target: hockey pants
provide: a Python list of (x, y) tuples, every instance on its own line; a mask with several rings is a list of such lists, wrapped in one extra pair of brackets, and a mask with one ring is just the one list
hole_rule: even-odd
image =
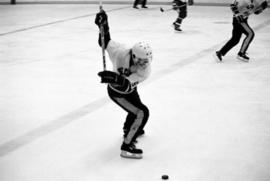
[(221, 48), (220, 52), (223, 56), (235, 46), (238, 44), (241, 38), (242, 34), (245, 34), (246, 36), (241, 46), (240, 52), (244, 54), (245, 54), (248, 48), (254, 37), (254, 32), (250, 26), (249, 26), (246, 18), (243, 22), (238, 22), (238, 21), (234, 16), (233, 21), (233, 25), (232, 36), (230, 40)]
[(124, 125), (123, 130), (124, 128), (124, 141), (127, 145), (128, 144), (134, 141), (135, 141), (138, 135), (138, 131), (143, 129), (148, 120), (149, 116), (149, 111), (147, 107), (141, 102), (139, 95), (137, 91), (137, 88), (132, 92), (128, 94), (121, 94), (117, 92), (116, 92), (108, 86), (108, 93), (110, 98), (118, 105), (128, 113)]

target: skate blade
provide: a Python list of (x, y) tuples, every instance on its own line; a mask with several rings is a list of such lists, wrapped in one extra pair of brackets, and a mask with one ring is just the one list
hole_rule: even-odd
[(181, 30), (174, 30), (175, 33), (181, 33), (183, 31)]
[(120, 156), (126, 158), (138, 159), (142, 159), (142, 154), (138, 154), (132, 153), (125, 151), (121, 151), (121, 152)]
[(213, 56), (216, 62), (221, 63), (222, 63), (222, 59), (221, 61), (217, 56), (215, 52), (213, 55)]
[(247, 63), (250, 61), (239, 56), (237, 56), (237, 59)]

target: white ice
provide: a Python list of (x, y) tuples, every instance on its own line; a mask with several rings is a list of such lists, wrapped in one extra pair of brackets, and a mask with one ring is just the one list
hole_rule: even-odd
[[(269, 9), (259, 16), (251, 16), (249, 22), (255, 33), (255, 38), (248, 51), (251, 60), (248, 64), (237, 60), (236, 56), (240, 44), (229, 52), (222, 63), (217, 63), (212, 56), (231, 36), (231, 13), (229, 7), (207, 6), (188, 6), (188, 17), (182, 22), (183, 33), (175, 33), (171, 25), (177, 16), (176, 12), (170, 11), (162, 14), (159, 10), (160, 5), (150, 5), (148, 10), (135, 10), (129, 5), (103, 5), (109, 16), (110, 31), (113, 39), (129, 46), (141, 40), (149, 42), (153, 49), (154, 55), (151, 77), (138, 87), (142, 101), (150, 108), (150, 119), (145, 129), (146, 135), (139, 139), (138, 147), (144, 149), (144, 158), (140, 160), (123, 159), (119, 156), (122, 137), (122, 128), (126, 113), (108, 99), (105, 85), (100, 84), (97, 72), (102, 71), (102, 61), (101, 50), (97, 43), (98, 30), (94, 23), (95, 13), (99, 10), (97, 5), (26, 5), (13, 6), (5, 5), (0, 6), (0, 175), (0, 181), (151, 181), (160, 180), (162, 174), (168, 174), (171, 181), (270, 181), (270, 62), (269, 58), (270, 40), (270, 13)], [(107, 56), (107, 64), (110, 69), (110, 62)]]

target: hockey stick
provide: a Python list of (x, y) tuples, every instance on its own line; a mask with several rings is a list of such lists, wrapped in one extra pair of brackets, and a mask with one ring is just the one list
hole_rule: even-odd
[(160, 11), (163, 12), (170, 11), (174, 9), (172, 8), (168, 9), (164, 9), (161, 7), (160, 6)]
[[(173, 8), (165, 9), (164, 10), (161, 6), (160, 8), (161, 13), (162, 12), (166, 12), (168, 11), (175, 10)], [(187, 5), (182, 5), (180, 6), (174, 6), (177, 8), (183, 7)]]
[[(106, 64), (105, 49), (105, 45), (104, 32), (104, 28), (102, 22), (101, 24), (101, 19), (100, 22), (100, 26), (101, 42), (102, 54), (103, 66), (103, 70), (106, 70)], [(102, 4), (102, 0), (100, 0), (99, 3), (100, 13), (103, 9)]]

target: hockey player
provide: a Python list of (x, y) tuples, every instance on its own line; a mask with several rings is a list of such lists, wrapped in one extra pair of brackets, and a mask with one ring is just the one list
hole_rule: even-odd
[(180, 29), (183, 19), (187, 17), (187, 3), (180, 0), (173, 0), (172, 5), (174, 10), (177, 11), (178, 15), (177, 18), (173, 24), (174, 28), (176, 32), (181, 32), (182, 30)]
[(138, 9), (140, 9), (136, 6), (139, 4), (141, 4), (141, 7), (144, 8), (149, 8), (145, 5), (147, 4), (147, 0), (134, 0), (133, 7), (133, 8)]
[[(113, 71), (105, 70), (98, 73), (101, 78), (101, 83), (108, 83), (107, 89), (109, 98), (128, 113), (123, 127), (124, 133), (124, 139), (121, 148), (121, 156), (127, 158), (142, 158), (143, 151), (135, 147), (136, 138), (144, 133), (144, 128), (149, 116), (149, 109), (141, 101), (140, 97), (137, 90), (137, 85), (149, 77), (152, 58), (152, 51), (150, 47), (147, 43), (143, 42), (136, 43), (132, 48), (127, 48), (123, 45), (115, 41), (111, 40), (107, 15), (103, 9), (96, 15), (95, 24), (100, 27), (102, 25), (104, 28), (104, 39), (105, 47), (113, 66)], [(99, 34), (99, 44), (101, 47), (101, 34)]]
[(249, 27), (248, 21), (249, 15), (253, 14), (253, 13), (257, 15), (267, 8), (268, 4), (266, 0), (233, 0), (232, 4), (230, 6), (233, 13), (233, 25), (232, 36), (230, 40), (219, 50), (215, 52), (215, 57), (218, 61), (222, 61), (222, 56), (225, 56), (228, 51), (229, 51), (235, 46), (239, 43), (242, 34), (245, 34), (246, 37), (243, 41), (237, 57), (240, 60), (247, 62), (249, 61), (249, 58), (246, 53), (248, 48), (254, 37), (254, 32), (250, 26)]

